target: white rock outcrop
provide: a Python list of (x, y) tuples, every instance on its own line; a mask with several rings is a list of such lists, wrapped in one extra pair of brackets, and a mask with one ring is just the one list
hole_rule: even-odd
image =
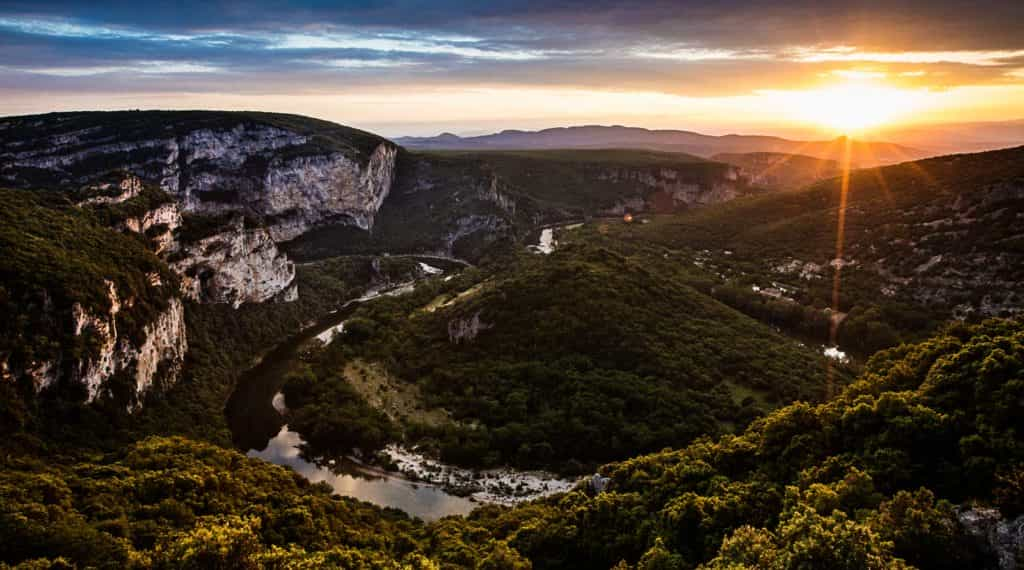
[(492, 328), (494, 325), (483, 322), (480, 317), (482, 311), (477, 311), (471, 318), (456, 318), (449, 321), (447, 325), (449, 340), (452, 344), (459, 344), (463, 342), (469, 343), (476, 339), (480, 332)]
[(609, 182), (630, 182), (646, 190), (639, 196), (623, 198), (614, 206), (608, 209), (607, 213), (622, 214), (628, 211), (671, 211), (688, 207), (709, 205), (729, 201), (738, 197), (742, 182), (735, 167), (729, 167), (716, 176), (708, 175), (708, 179), (700, 182), (693, 181), (693, 176), (684, 169), (662, 168), (654, 170), (645, 168), (610, 168), (597, 174), (597, 180)]
[(228, 303), (237, 308), (244, 303), (258, 303), (270, 300), (279, 295), (286, 301), (297, 299), (297, 290), (293, 286), (295, 275), (295, 264), (279, 251), (267, 228), (245, 228), (243, 219), (239, 216), (231, 225), (220, 232), (190, 244), (182, 244), (179, 259), (172, 262), (171, 267), (183, 276), (183, 291), (188, 297), (201, 302)]
[(154, 252), (159, 255), (173, 250), (177, 248), (173, 232), (180, 227), (182, 222), (180, 210), (176, 203), (164, 203), (140, 216), (126, 218), (123, 223), (125, 229), (135, 233), (146, 234), (154, 228), (162, 228), (158, 235), (152, 235)]
[(262, 196), (262, 213), (284, 219), (270, 223), (271, 234), (275, 241), (286, 241), (297, 237), (322, 220), (329, 218), (342, 218), (363, 229), (371, 229), (376, 213), (390, 191), (394, 176), (397, 148), (387, 144), (380, 144), (372, 154), (365, 168), (341, 154), (305, 156), (287, 160), (273, 159), (264, 180), (265, 191)]
[[(136, 409), (157, 378), (166, 384), (175, 383), (187, 350), (187, 340), (183, 305), (180, 299), (173, 297), (169, 299), (167, 307), (150, 322), (144, 326), (138, 343), (123, 331), (117, 330), (118, 314), (133, 307), (133, 299), (122, 299), (114, 283), (106, 280), (109, 309), (102, 313), (94, 313), (77, 303), (72, 306), (71, 323), (75, 336), (91, 335), (95, 353), (74, 362), (69, 372), (71, 380), (83, 384), (86, 390), (86, 401), (91, 402), (103, 395), (112, 376), (121, 373), (129, 375), (134, 389), (128, 409)], [(26, 371), (38, 392), (56, 382), (61, 369), (60, 363), (54, 360), (38, 363)]]
[(1024, 516), (1020, 516), (1012, 520), (1004, 519), (998, 509), (981, 507), (965, 508), (961, 507), (957, 511), (957, 519), (967, 535), (975, 539), (982, 548), (994, 556), (1000, 570), (1015, 570), (1021, 567), (1021, 557), (1024, 552)]
[[(124, 202), (139, 195), (143, 188), (141, 180), (133, 176), (125, 176), (118, 185), (118, 192), (113, 195), (104, 194), (85, 200), (78, 205), (103, 205), (116, 204)], [(105, 183), (95, 188), (102, 192), (107, 192), (115, 186), (109, 183)]]
[[(216, 234), (193, 244), (178, 244), (174, 233), (182, 224), (182, 216), (178, 202), (167, 202), (137, 216), (127, 218), (120, 224), (120, 229), (149, 236), (155, 253), (167, 259), (176, 259), (170, 265), (182, 278), (182, 293), (187, 297), (201, 302), (228, 303), (236, 307), (247, 302), (261, 302), (272, 298), (285, 302), (297, 300), (298, 292), (294, 282), (294, 265), (278, 249), (266, 228), (245, 228), (243, 219), (240, 215)], [(133, 175), (125, 179), (139, 181)]]

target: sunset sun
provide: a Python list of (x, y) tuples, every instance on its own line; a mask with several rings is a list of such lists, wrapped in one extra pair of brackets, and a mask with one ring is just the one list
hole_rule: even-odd
[(895, 122), (909, 115), (923, 104), (923, 97), (920, 93), (878, 84), (849, 82), (819, 89), (793, 93), (789, 102), (794, 118), (834, 130), (838, 134), (857, 134)]

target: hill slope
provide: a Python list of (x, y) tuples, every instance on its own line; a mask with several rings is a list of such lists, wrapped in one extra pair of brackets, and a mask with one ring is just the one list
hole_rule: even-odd
[(949, 156), (854, 172), (850, 179), (841, 264), (835, 259), (842, 186), (841, 178), (826, 181), (802, 191), (744, 198), (716, 207), (663, 218), (623, 233), (624, 240), (658, 244), (689, 252), (690, 262), (701, 264), (736, 287), (731, 294), (764, 299), (764, 293), (751, 292), (753, 285), (819, 308), (831, 306), (835, 268), (841, 265), (840, 311), (850, 315), (845, 324), (854, 347), (866, 353), (920, 333), (951, 316), (974, 317), (1015, 315), (1024, 308), (1018, 285), (1024, 280), (1024, 235), (1020, 225), (1024, 210), (1024, 147), (974, 154)]
[(3, 421), (10, 426), (24, 421), (16, 408), (45, 390), (45, 396), (80, 401), (113, 400), (119, 408), (136, 406), (156, 381), (171, 383), (176, 379), (187, 346), (177, 276), (138, 239), (109, 230), (94, 213), (66, 204), (44, 204), (34, 192), (0, 189), (0, 308), (0, 371), (5, 399), (13, 408), (5, 410)]
[(404, 152), (399, 156), (396, 179), (370, 233), (351, 228), (335, 227), (312, 232), (287, 246), (288, 251), (300, 259), (350, 252), (397, 252), (426, 251), (475, 259), (493, 242), (517, 242), (526, 237), (540, 225), (599, 215), (621, 215), (625, 212), (655, 211), (670, 212), (727, 201), (750, 191), (731, 166), (682, 154), (632, 150), (554, 150), (542, 151), (460, 152)]
[[(431, 440), (447, 461), (476, 466), (514, 465), (575, 470), (588, 465), (687, 442), (699, 436), (736, 428), (772, 407), (797, 399), (820, 399), (825, 393), (826, 369), (824, 358), (683, 284), (679, 267), (652, 264), (657, 258), (640, 255), (629, 257), (581, 243), (564, 246), (550, 256), (524, 254), (484, 273), (423, 287), (411, 296), (380, 301), (360, 309), (347, 325), (348, 341), (332, 344), (317, 372), (323, 378), (338, 375), (356, 387), (369, 369), (385, 376), (393, 387), (413, 383), (428, 407), (448, 410), (452, 422), (423, 426), (414, 418), (393, 418), (405, 427), (412, 444)], [(311, 421), (292, 424), (293, 429), (308, 433), (324, 425), (352, 423), (332, 417), (349, 411), (319, 405), (326, 395), (310, 399), (305, 381), (284, 392), (290, 408), (302, 401), (319, 410)], [(294, 417), (309, 415), (299, 408)]]
[(834, 177), (840, 175), (840, 167), (837, 161), (820, 159), (803, 155), (776, 153), (722, 153), (711, 156), (712, 160), (723, 162), (737, 166), (740, 170), (740, 175), (746, 178), (751, 184), (775, 190), (796, 190), (820, 180)]
[(235, 567), (306, 566), (430, 567), (428, 560), (445, 568), (608, 568), (624, 562), (642, 568), (907, 568), (994, 568), (1020, 562), (1019, 514), (1024, 513), (1024, 458), (1020, 441), (1024, 377), (1024, 325), (992, 321), (981, 327), (957, 327), (921, 344), (888, 351), (873, 359), (867, 372), (835, 401), (815, 406), (796, 402), (754, 423), (744, 432), (606, 466), (594, 483), (567, 494), (510, 509), (484, 507), (466, 519), (450, 518), (428, 525), (348, 499), (332, 498), (294, 473), (232, 452), (178, 438), (153, 438), (104, 456), (53, 456), (47, 464), (0, 456), (0, 558), (12, 564), (35, 559), (40, 567), (59, 557), (78, 565)]
[(979, 327), (956, 327), (920, 345), (906, 346), (876, 355), (859, 381), (833, 401), (822, 405), (792, 404), (754, 423), (746, 432), (604, 467), (600, 494), (574, 493), (489, 517), (485, 525), (502, 530), (510, 545), (532, 560), (536, 568), (610, 567), (622, 560), (648, 568), (808, 568), (942, 568), (993, 567), (1020, 560), (1021, 533), (1012, 530), (996, 539), (996, 523), (1017, 529), (1022, 522), (1024, 461), (1020, 439), (1024, 380), (1024, 326), (1018, 322), (991, 322)]

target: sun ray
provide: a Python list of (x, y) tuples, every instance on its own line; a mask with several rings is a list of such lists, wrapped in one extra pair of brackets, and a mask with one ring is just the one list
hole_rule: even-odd
[[(852, 144), (852, 139), (846, 136), (845, 140), (840, 187), (840, 197), (837, 215), (836, 249), (832, 293), (832, 310), (830, 314), (829, 337), (829, 346), (836, 346), (838, 334), (840, 301), (841, 278), (845, 241), (845, 230), (846, 214), (850, 184)], [(833, 364), (830, 358), (828, 362), (826, 393), (827, 398), (831, 399), (835, 392), (834, 371)]]
[(936, 182), (935, 178), (924, 168), (918, 160), (908, 155), (898, 146), (894, 146), (893, 149), (895, 153), (899, 154), (903, 160), (903, 164), (907, 165), (919, 175), (929, 185), (934, 185)]
[(775, 161), (762, 171), (755, 176), (759, 178), (766, 176), (789, 161), (795, 156), (799, 154), (811, 144), (809, 140), (801, 143), (795, 150), (785, 153), (781, 159)]
[[(887, 203), (892, 203), (892, 196), (890, 188), (882, 173), (882, 166), (875, 166), (868, 169), (882, 190)], [(872, 145), (862, 145), (862, 152), (868, 155), (870, 165), (875, 165), (878, 163), (877, 158)]]

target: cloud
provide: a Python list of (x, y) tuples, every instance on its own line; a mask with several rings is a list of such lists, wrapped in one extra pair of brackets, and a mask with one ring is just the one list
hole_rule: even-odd
[(482, 40), (474, 39), (462, 39), (454, 40), (429, 36), (415, 37), (407, 37), (392, 35), (367, 35), (355, 33), (325, 33), (319, 34), (297, 33), (288, 33), (281, 35), (265, 35), (266, 48), (273, 50), (307, 50), (352, 49), (392, 53), (439, 55), (448, 55), (474, 59), (517, 60), (539, 59), (545, 57), (545, 52), (536, 50), (504, 49), (500, 46), (491, 46)]
[(307, 64), (312, 63), (332, 68), (343, 69), (381, 69), (419, 65), (419, 62), (400, 60), (378, 60), (356, 59), (342, 59), (331, 59), (319, 61), (315, 60), (295, 60), (295, 64)]
[(152, 75), (167, 75), (199, 73), (209, 73), (224, 72), (222, 68), (201, 63), (169, 61), (138, 61), (123, 65), (95, 66), (61, 67), (21, 67), (0, 65), (0, 69), (17, 72), (60, 77), (79, 77), (117, 73)]
[(741, 97), (766, 90), (818, 89), (838, 81), (882, 81), (895, 87), (940, 90), (972, 85), (1002, 85), (1024, 81), (1024, 40), (1018, 26), (1024, 19), (1024, 1), (1004, 0), (977, 4), (954, 0), (779, 0), (768, 3), (755, 0), (652, 0), (625, 3), (611, 0), (509, 0), (489, 3), (448, 0), (388, 0), (316, 1), (291, 4), (277, 0), (125, 3), (111, 1), (11, 0), (0, 4), (0, 84), (26, 97), (124, 92), (233, 94), (241, 96), (399, 91), (439, 88), (556, 89), (653, 93), (694, 98)]
[(765, 60), (774, 58), (771, 53), (764, 51), (745, 51), (726, 49), (714, 49), (694, 47), (687, 47), (671, 49), (641, 49), (633, 51), (632, 55), (640, 58), (663, 59), (689, 62), (712, 61), (741, 60)]
[(862, 51), (854, 47), (842, 46), (822, 49), (812, 48), (795, 48), (789, 52), (788, 57), (794, 61), (811, 63), (826, 62), (861, 62), (922, 64), (937, 63), (954, 63), (981, 66), (999, 66), (1015, 59), (1024, 57), (1024, 49), (975, 51), (970, 50), (952, 51), (924, 51), (884, 52)]

